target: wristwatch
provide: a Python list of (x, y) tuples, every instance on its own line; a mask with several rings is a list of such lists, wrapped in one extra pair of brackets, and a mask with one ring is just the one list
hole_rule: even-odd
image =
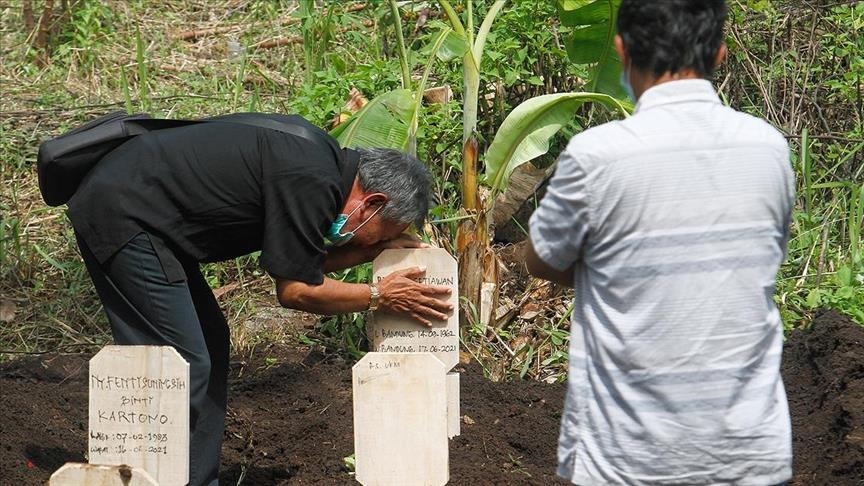
[(368, 309), (369, 311), (373, 311), (377, 310), (379, 306), (379, 302), (380, 294), (378, 287), (374, 284), (370, 283), (369, 285), (370, 293), (370, 297)]

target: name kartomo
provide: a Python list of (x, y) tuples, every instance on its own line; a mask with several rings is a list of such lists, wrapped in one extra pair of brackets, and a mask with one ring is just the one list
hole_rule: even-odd
[(97, 410), (98, 423), (144, 424), (164, 424), (168, 423), (169, 419), (167, 415), (158, 413), (154, 414), (146, 413), (142, 413), (133, 409), (127, 410)]

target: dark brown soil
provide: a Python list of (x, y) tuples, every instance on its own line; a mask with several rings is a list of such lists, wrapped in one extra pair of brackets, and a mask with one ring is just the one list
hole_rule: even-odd
[[(223, 455), (222, 484), (265, 485), (298, 484), (344, 485), (353, 482), (342, 460), (353, 452), (350, 363), (337, 356), (282, 348), (272, 348), (232, 361), (232, 385)], [(831, 311), (816, 317), (811, 331), (797, 330), (786, 343), (783, 371), (792, 414), (795, 455), (795, 485), (861, 485), (864, 474), (864, 328)], [(556, 439), (565, 386), (522, 381), (493, 383), (485, 379), (478, 364), (458, 365), (462, 376), (462, 435), (450, 441), (450, 485), (542, 485), (565, 484), (554, 478)], [(67, 461), (83, 462), (87, 439), (87, 359), (86, 355), (53, 355), (12, 361), (0, 366), (0, 483), (16, 485), (43, 484), (54, 470)]]
[(784, 351), (783, 374), (792, 417), (794, 464), (796, 484), (807, 485), (838, 484), (864, 485), (864, 327), (858, 326), (845, 317), (831, 311), (817, 317), (810, 331), (795, 332), (787, 342)]

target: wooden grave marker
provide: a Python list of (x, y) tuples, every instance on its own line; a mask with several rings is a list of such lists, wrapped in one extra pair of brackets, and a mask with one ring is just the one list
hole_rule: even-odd
[(426, 266), (426, 273), (420, 282), (435, 285), (445, 285), (451, 287), (452, 291), (448, 300), (453, 306), (453, 311), (446, 321), (433, 321), (432, 328), (425, 328), (408, 318), (383, 311), (376, 311), (370, 320), (368, 333), (372, 343), (372, 350), (378, 352), (430, 352), (441, 360), (445, 365), (445, 371), (449, 371), (459, 361), (458, 271), (457, 262), (446, 250), (439, 248), (425, 248), (421, 249), (394, 249), (384, 250), (373, 262), (373, 279), (377, 282), (394, 271), (416, 266)]
[[(421, 281), (429, 284), (450, 286), (451, 292), (448, 300), (454, 310), (446, 321), (433, 322), (432, 328), (425, 328), (409, 319), (382, 311), (374, 313), (369, 322), (368, 334), (372, 343), (372, 350), (379, 352), (431, 352), (444, 363), (447, 372), (459, 361), (459, 320), (458, 267), (456, 260), (445, 250), (440, 248), (424, 248), (422, 249), (395, 249), (383, 251), (373, 262), (373, 279), (378, 282), (391, 272), (414, 266), (426, 266), (426, 273)], [(448, 378), (446, 390), (448, 401), (448, 434), (451, 438), (460, 435), (459, 376), (454, 379)]]
[(189, 365), (172, 346), (126, 346), (111, 345), (103, 347), (89, 362), (89, 405), (88, 458), (91, 465), (127, 465), (145, 470), (162, 486), (184, 485), (188, 482), (189, 454)]
[(449, 482), (449, 463), (446, 382), (446, 373), (442, 362), (430, 353), (384, 353), (372, 352), (367, 354), (352, 368), (356, 480), (365, 486), (440, 486)]
[(446, 374), (446, 379), (447, 415), (448, 438), (452, 438), (461, 434), (460, 393), (460, 374), (457, 372), (450, 372)]
[(159, 486), (149, 473), (139, 468), (135, 468), (125, 465), (100, 465), (76, 463), (67, 463), (52, 474), (49, 479), (48, 486)]

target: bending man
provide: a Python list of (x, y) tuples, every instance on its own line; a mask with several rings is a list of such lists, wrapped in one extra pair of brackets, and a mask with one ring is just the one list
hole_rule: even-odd
[[(227, 397), (229, 330), (220, 308), (199, 270), (199, 263), (225, 260), (260, 250), (260, 265), (275, 279), (278, 300), (282, 306), (323, 314), (355, 312), (379, 306), (411, 317), (421, 324), (445, 318), (451, 307), (445, 300), (448, 287), (422, 285), (415, 280), (424, 273), (418, 268), (395, 272), (376, 285), (345, 283), (324, 277), (326, 273), (373, 260), (384, 248), (417, 247), (420, 241), (402, 234), (411, 223), (421, 226), (428, 209), (430, 180), (425, 167), (417, 160), (394, 150), (343, 150), (329, 135), (297, 116), (235, 114), (213, 122), (155, 131), (132, 139), (108, 154), (91, 172), (67, 204), (82, 256), (107, 314), (116, 344), (173, 346), (190, 364), (190, 485), (217, 485)], [(262, 119), (292, 126), (288, 132), (255, 126)]]

